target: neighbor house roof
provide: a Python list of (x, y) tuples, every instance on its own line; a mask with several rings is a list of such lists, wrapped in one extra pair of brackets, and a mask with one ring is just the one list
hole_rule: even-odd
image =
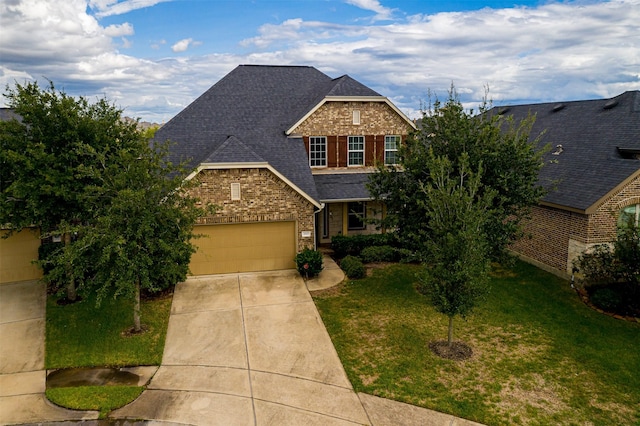
[(531, 134), (532, 139), (539, 136), (541, 144), (551, 144), (551, 150), (545, 156), (545, 164), (540, 173), (540, 183), (550, 190), (541, 203), (579, 212), (592, 213), (612, 194), (640, 173), (640, 161), (628, 154), (640, 149), (640, 91), (630, 91), (609, 99), (548, 103), (495, 107), (492, 112), (507, 116), (511, 115), (518, 121), (533, 113), (536, 118)]
[(15, 112), (13, 108), (0, 107), (0, 121), (9, 121), (13, 119), (15, 119), (21, 121), (22, 117), (16, 113)]

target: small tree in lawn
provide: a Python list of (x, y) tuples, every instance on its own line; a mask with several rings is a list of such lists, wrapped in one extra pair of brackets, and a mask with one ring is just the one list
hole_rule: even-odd
[(95, 220), (83, 230), (75, 247), (93, 260), (96, 273), (94, 280), (99, 301), (109, 295), (130, 297), (134, 301), (133, 332), (140, 332), (142, 328), (140, 313), (140, 290), (157, 291), (186, 279), (190, 258), (195, 249), (191, 241), (194, 237), (193, 228), (198, 217), (205, 214), (205, 210), (197, 206), (197, 200), (189, 194), (187, 184), (183, 182), (184, 170), (166, 161), (167, 146), (151, 147), (143, 137), (138, 148), (134, 150), (125, 149), (118, 151), (119, 163), (106, 168), (94, 167), (84, 172), (100, 179), (100, 184), (93, 187), (92, 196), (88, 203), (95, 206)]
[(430, 178), (420, 189), (424, 196), (420, 202), (420, 207), (426, 212), (428, 228), (415, 237), (423, 239), (423, 256), (425, 267), (419, 290), (423, 294), (428, 296), (435, 309), (449, 318), (448, 337), (448, 345), (451, 349), (453, 335), (453, 319), (458, 315), (465, 318), (488, 291), (489, 250), (483, 227), (489, 219), (494, 191), (481, 191), (482, 168), (474, 172), (469, 165), (469, 156), (462, 152), (455, 168), (450, 160), (443, 156), (436, 157), (432, 149), (428, 153), (426, 166), (430, 174)]
[(140, 141), (135, 122), (126, 123), (122, 120), (121, 111), (102, 99), (93, 104), (82, 98), (73, 98), (55, 89), (52, 83), (45, 89), (41, 89), (36, 82), (23, 85), (17, 84), (14, 89), (7, 88), (8, 105), (18, 115), (17, 119), (0, 122), (0, 223), (14, 231), (33, 226), (39, 227), (43, 238), (55, 235), (61, 236), (65, 243), (64, 250), (56, 251), (61, 254), (49, 260), (54, 263), (65, 263), (61, 267), (51, 269), (57, 274), (56, 278), (65, 284), (67, 299), (75, 302), (78, 279), (82, 277), (82, 267), (73, 263), (76, 258), (70, 251), (72, 236), (81, 224), (91, 219), (92, 213), (86, 203), (86, 189), (98, 184), (95, 176), (83, 173), (83, 169), (93, 167), (98, 158), (94, 153), (101, 153), (102, 166), (108, 167), (114, 158), (104, 153), (117, 146), (121, 149), (129, 149)]

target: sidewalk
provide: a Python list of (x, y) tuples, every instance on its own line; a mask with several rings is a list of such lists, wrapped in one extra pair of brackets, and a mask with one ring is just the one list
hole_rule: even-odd
[(45, 312), (46, 294), (44, 284), (37, 281), (27, 281), (0, 285), (0, 424), (16, 424), (71, 420), (98, 419), (98, 413), (67, 410), (51, 404), (45, 397), (46, 373), (44, 368), (45, 330)]

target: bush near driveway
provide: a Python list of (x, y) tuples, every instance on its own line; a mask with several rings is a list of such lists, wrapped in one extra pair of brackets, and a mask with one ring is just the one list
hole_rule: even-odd
[(640, 324), (618, 320), (601, 314), (583, 304), (567, 282), (530, 265), (519, 262), (511, 269), (494, 268), (491, 279), (492, 289), (484, 308), (458, 324), (456, 339), (469, 343), (474, 353), (468, 361), (459, 362), (441, 359), (429, 351), (428, 342), (443, 339), (447, 320), (430, 307), (428, 301), (416, 291), (416, 275), (421, 269), (415, 265), (392, 265), (364, 279), (349, 282), (338, 289), (314, 293), (314, 299), (355, 390), (436, 410), (491, 425), (533, 424), (574, 425), (635, 425), (640, 421), (640, 360)]

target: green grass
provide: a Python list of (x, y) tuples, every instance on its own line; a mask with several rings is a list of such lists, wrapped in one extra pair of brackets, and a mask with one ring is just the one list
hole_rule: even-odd
[(125, 386), (88, 386), (86, 387), (64, 388), (52, 388), (46, 390), (46, 395), (49, 400), (55, 404), (67, 408), (79, 410), (94, 410), (100, 412), (99, 418), (104, 419), (110, 411), (124, 406), (139, 397), (144, 389), (143, 387)]
[(314, 298), (351, 381), (357, 391), (394, 399), (492, 425), (530, 424), (541, 425), (553, 424), (582, 425), (640, 424), (640, 324), (618, 320), (598, 313), (582, 304), (567, 282), (527, 264), (518, 262), (512, 270), (498, 270), (492, 275), (490, 297), (466, 320), (455, 318), (454, 339), (470, 344), (475, 354), (467, 361), (452, 361), (439, 358), (428, 349), (428, 342), (447, 339), (447, 318), (435, 312), (426, 299), (415, 291), (416, 274), (421, 269), (413, 265), (393, 265), (365, 279), (347, 282), (338, 290), (315, 293)]
[(143, 302), (141, 308), (141, 320), (149, 329), (145, 333), (128, 337), (123, 334), (133, 325), (133, 303), (123, 299), (105, 299), (98, 308), (94, 299), (89, 298), (73, 304), (64, 306), (57, 305), (55, 297), (49, 297), (47, 301), (46, 350), (45, 363), (46, 369), (77, 367), (107, 366), (112, 367), (147, 365), (159, 365), (162, 358), (172, 298), (168, 297)]
[[(56, 298), (50, 296), (47, 301), (46, 320), (46, 340), (45, 365), (47, 369), (82, 367), (113, 367), (151, 365), (160, 365), (162, 358), (171, 305), (171, 297), (163, 297), (155, 300), (143, 301), (141, 305), (141, 323), (149, 329), (144, 333), (130, 336), (126, 332), (133, 326), (133, 305), (131, 301), (121, 299), (115, 300), (104, 300), (98, 308), (94, 299), (90, 298), (70, 305), (61, 306), (56, 303)], [(84, 386), (80, 387), (58, 388), (47, 389), (46, 396), (55, 404), (69, 408), (81, 410), (98, 410), (102, 419), (112, 410), (124, 406), (137, 398), (144, 388), (135, 386)]]

